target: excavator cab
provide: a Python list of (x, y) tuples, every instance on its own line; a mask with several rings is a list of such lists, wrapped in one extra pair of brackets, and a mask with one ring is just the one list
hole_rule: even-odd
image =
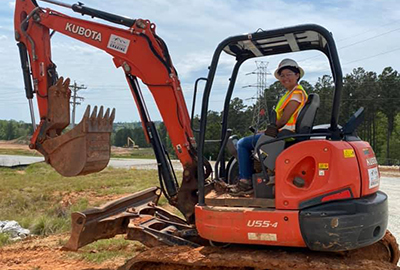
[[(221, 144), (229, 134), (227, 125), (229, 114), (228, 108), (236, 82), (238, 72), (240, 67), (246, 60), (255, 58), (280, 54), (310, 50), (318, 50), (324, 53), (328, 58), (335, 83), (335, 98), (333, 106), (330, 130), (335, 130), (336, 137), (339, 132), (337, 125), (338, 111), (340, 100), (340, 96), (342, 85), (342, 76), (341, 69), (334, 43), (330, 44), (320, 31), (324, 30), (325, 35), (327, 31), (320, 26), (314, 25), (305, 25), (281, 29), (274, 31), (269, 31), (267, 36), (263, 36), (267, 31), (257, 31), (256, 33), (228, 38), (220, 44), (215, 53), (210, 70), (209, 76), (207, 79), (206, 91), (211, 91), (212, 85), (212, 78), (210, 81), (210, 75), (213, 71), (213, 66), (218, 60), (219, 56), (216, 56), (219, 50), (228, 54), (236, 58), (236, 64), (233, 69), (230, 79), (230, 83), (228, 87), (225, 100), (220, 140)], [(255, 156), (259, 159), (263, 159), (264, 163), (274, 165), (276, 156), (262, 157), (263, 148), (272, 143), (275, 143), (278, 152), (297, 142), (306, 140), (316, 136), (305, 136), (312, 133), (313, 124), (319, 105), (319, 98), (318, 94), (313, 93), (299, 116), (299, 120), (296, 127), (296, 133), (297, 135), (291, 143), (285, 142), (286, 137), (281, 135), (279, 140), (273, 142), (267, 143), (263, 135), (255, 149)], [(226, 141), (230, 153), (235, 159), (228, 162), (217, 160), (218, 167), (216, 175), (222, 178), (231, 185), (237, 180), (233, 178), (238, 174), (232, 170), (231, 166), (237, 167), (235, 148), (229, 138)], [(224, 158), (225, 147), (221, 146), (221, 157)], [(200, 127), (199, 131), (204, 132), (204, 128)], [(202, 115), (202, 120), (207, 117)], [(236, 135), (232, 139), (237, 140)], [(200, 141), (203, 134), (200, 134)], [(203, 108), (208, 105), (203, 104)]]
[[(305, 246), (313, 250), (326, 251), (337, 251), (354, 249), (373, 244), (384, 236), (388, 220), (387, 196), (379, 190), (379, 176), (377, 164), (365, 161), (376, 159), (371, 146), (356, 136), (349, 137), (345, 135), (346, 131), (338, 126), (339, 107), (342, 88), (342, 72), (335, 44), (331, 33), (321, 26), (309, 24), (230, 37), (219, 44), (213, 56), (203, 95), (198, 144), (199, 165), (202, 163), (207, 125), (207, 113), (213, 81), (221, 53), (226, 53), (236, 59), (225, 98), (223, 118), (221, 127), (220, 150), (214, 172), (217, 180), (222, 179), (232, 182), (231, 178), (237, 175), (237, 163), (225, 160), (226, 147), (231, 136), (228, 125), (228, 108), (232, 95), (240, 66), (247, 60), (259, 57), (310, 50), (318, 50), (328, 57), (335, 86), (330, 124), (327, 128), (315, 130), (312, 125), (319, 105), (319, 95), (311, 94), (307, 104), (299, 117), (296, 129), (296, 133), (270, 140), (261, 139), (254, 149), (261, 162), (261, 171), (253, 174), (254, 196), (234, 197), (225, 193), (207, 192), (202, 168), (198, 166), (198, 203), (196, 207), (196, 226), (201, 236), (212, 241), (270, 245)], [(275, 185), (269, 187), (267, 169), (275, 169)], [(275, 146), (276, 155), (264, 155), (263, 147)], [(289, 138), (296, 139), (288, 146), (284, 140)], [(355, 129), (353, 124), (352, 135)]]

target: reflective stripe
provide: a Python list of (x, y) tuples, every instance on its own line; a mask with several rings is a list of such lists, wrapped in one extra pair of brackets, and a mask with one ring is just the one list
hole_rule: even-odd
[(295, 127), (298, 115), (300, 111), (304, 106), (306, 102), (308, 97), (306, 93), (301, 85), (297, 84), (291, 91), (287, 91), (284, 96), (280, 99), (275, 110), (277, 114), (277, 120), (279, 120), (282, 116), (285, 108), (295, 93), (296, 94), (300, 94), (301, 96), (301, 102), (297, 109), (296, 110), (292, 115), (286, 124), (286, 125), (281, 128), (281, 130), (283, 129), (287, 129), (294, 132), (295, 131)]

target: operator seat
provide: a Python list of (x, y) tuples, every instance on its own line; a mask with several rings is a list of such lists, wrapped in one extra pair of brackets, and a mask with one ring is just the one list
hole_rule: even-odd
[[(307, 102), (301, 111), (297, 119), (295, 131), (296, 131), (296, 134), (310, 134), (312, 130), (317, 111), (320, 105), (320, 98), (318, 94), (314, 93), (313, 93), (308, 96)], [(307, 140), (311, 137), (303, 137), (296, 139), (296, 141), (302, 141)]]
[[(316, 114), (320, 104), (320, 99), (318, 94), (313, 93), (309, 95), (306, 103), (302, 109), (297, 119), (295, 130), (295, 134), (311, 134)], [(265, 158), (263, 163), (268, 169), (273, 170), (275, 169), (275, 161), (277, 157), (284, 149), (289, 147), (294, 144), (309, 139), (309, 136), (303, 136), (305, 137), (296, 138), (292, 141), (288, 141), (282, 140), (260, 146), (261, 153), (265, 153)], [(262, 135), (257, 143), (256, 148), (261, 144), (274, 138), (266, 135)], [(286, 131), (282, 131), (278, 134), (278, 138), (291, 134)]]

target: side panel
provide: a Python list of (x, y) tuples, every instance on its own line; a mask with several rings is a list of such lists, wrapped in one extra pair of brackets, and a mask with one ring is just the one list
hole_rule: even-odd
[(352, 145), (355, 151), (359, 165), (362, 180), (361, 185), (361, 196), (371, 195), (379, 190), (380, 182), (380, 175), (377, 161), (373, 150), (369, 143), (364, 141), (353, 141), (348, 144)]
[(209, 206), (196, 206), (195, 210), (196, 218), (196, 227), (201, 237), (217, 242), (266, 245), (302, 247), (306, 246), (301, 235), (299, 222), (298, 211), (276, 211), (265, 209), (243, 208), (215, 207)]
[[(309, 140), (307, 141), (298, 143), (290, 147), (281, 153), (276, 161), (276, 209), (291, 209), (293, 210), (319, 204), (325, 201), (324, 196), (329, 194), (331, 198), (360, 198), (361, 180), (358, 162), (353, 148), (348, 142), (340, 141), (316, 140)], [(304, 184), (301, 188), (293, 182), (299, 182), (298, 179), (302, 179)], [(335, 193), (339, 193), (340, 196), (335, 197)]]

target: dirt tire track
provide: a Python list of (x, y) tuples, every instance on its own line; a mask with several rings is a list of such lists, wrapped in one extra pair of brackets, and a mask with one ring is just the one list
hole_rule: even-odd
[(124, 263), (125, 259), (121, 258), (116, 258), (111, 261), (106, 261), (99, 264), (86, 261), (82, 259), (78, 259), (68, 256), (68, 252), (60, 250), (61, 246), (60, 241), (68, 239), (67, 233), (62, 235), (54, 235), (47, 237), (32, 237), (13, 244), (7, 245), (0, 248), (0, 269), (9, 270), (25, 270), (29, 269), (52, 270), (75, 270), (79, 269), (86, 270), (113, 270)]

